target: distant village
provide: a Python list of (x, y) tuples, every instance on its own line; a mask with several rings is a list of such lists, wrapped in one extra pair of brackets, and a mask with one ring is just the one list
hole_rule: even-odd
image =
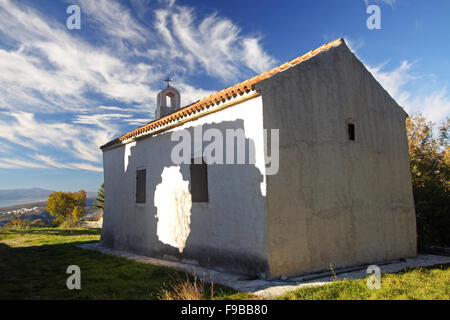
[[(55, 218), (50, 215), (46, 209), (46, 202), (39, 202), (26, 204), (0, 208), (0, 229), (13, 219), (21, 218), (22, 219), (28, 219), (29, 221), (33, 221), (39, 219), (43, 221), (51, 221)], [(87, 199), (86, 208), (86, 212), (82, 220), (96, 220), (101, 213), (101, 210), (92, 207), (93, 199)]]
[(17, 209), (9, 211), (0, 212), (0, 214), (4, 215), (8, 215), (12, 214), (15, 215), (19, 215), (28, 213), (32, 212), (34, 213), (38, 213), (40, 212), (40, 208), (38, 207), (35, 207), (31, 208), (25, 208)]

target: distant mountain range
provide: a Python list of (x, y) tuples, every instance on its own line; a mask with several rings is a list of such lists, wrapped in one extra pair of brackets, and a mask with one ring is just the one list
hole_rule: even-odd
[[(8, 189), (0, 190), (0, 207), (2, 207), (19, 204), (24, 204), (39, 201), (47, 200), (51, 193), (56, 192), (51, 190), (40, 188), (30, 188), (28, 189)], [(87, 199), (95, 199), (98, 193), (95, 192), (87, 192)]]
[(43, 200), (47, 199), (50, 194), (54, 192), (55, 191), (39, 188), (32, 188), (30, 189), (12, 189), (0, 190), (0, 201), (18, 200), (23, 199), (28, 199)]

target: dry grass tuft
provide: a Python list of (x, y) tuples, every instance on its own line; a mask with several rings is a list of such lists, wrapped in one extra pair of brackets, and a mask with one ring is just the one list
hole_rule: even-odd
[(190, 280), (188, 275), (186, 273), (186, 279), (177, 278), (169, 282), (168, 286), (166, 285), (162, 288), (159, 296), (157, 297), (161, 300), (204, 300), (213, 299), (214, 293), (214, 284), (211, 278), (211, 285), (205, 285), (204, 279), (199, 280), (195, 274), (193, 280)]

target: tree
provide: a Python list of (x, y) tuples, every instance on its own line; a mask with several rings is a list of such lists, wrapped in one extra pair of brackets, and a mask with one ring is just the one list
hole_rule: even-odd
[(418, 237), (419, 245), (429, 244), (450, 245), (450, 213), (449, 209), (450, 197), (449, 191), (450, 187), (450, 155), (448, 140), (449, 118), (439, 129), (439, 139), (433, 137), (433, 124), (420, 114), (418, 114), (406, 119), (406, 124), (410, 156), (410, 162), (413, 190), (416, 212)]
[(449, 164), (450, 166), (450, 147), (449, 142), (450, 118), (448, 117), (447, 116), (446, 122), (442, 124), (442, 125), (439, 129), (440, 136), (439, 138), (440, 144), (444, 151), (444, 161), (448, 167)]
[(71, 219), (76, 222), (81, 219), (86, 210), (86, 192), (83, 190), (76, 192), (55, 192), (50, 195), (47, 202), (47, 210), (52, 216), (56, 217), (56, 221), (59, 225), (66, 220)]
[(102, 183), (100, 188), (98, 190), (98, 197), (96, 198), (96, 202), (94, 202), (93, 207), (98, 208), (96, 209), (101, 209), (103, 213), (104, 207), (104, 183)]

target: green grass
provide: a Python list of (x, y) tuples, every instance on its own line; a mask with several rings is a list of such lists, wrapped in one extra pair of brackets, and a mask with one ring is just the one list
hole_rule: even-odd
[[(139, 263), (134, 261), (76, 247), (77, 244), (87, 243), (100, 240), (100, 229), (79, 228), (68, 230), (52, 228), (7, 229), (2, 228), (0, 232), (0, 299), (157, 299), (163, 289), (178, 280), (186, 280), (187, 274), (169, 268)], [(438, 267), (410, 270), (397, 274), (381, 275), (381, 290), (369, 290), (366, 285), (366, 279), (337, 281), (323, 287), (305, 288), (290, 292), (279, 298), (283, 300), (366, 299), (450, 299), (450, 264)], [(253, 299), (256, 297), (222, 286), (214, 285), (214, 299)], [(69, 265), (78, 265), (81, 270), (81, 290), (68, 290), (66, 286), (67, 277), (66, 270)], [(205, 284), (205, 298), (210, 298), (210, 286)]]
[(430, 268), (422, 268), (409, 270), (396, 274), (381, 274), (381, 289), (368, 289), (366, 283), (367, 279), (355, 280), (348, 280), (336, 281), (329, 285), (319, 287), (299, 289), (288, 293), (278, 298), (284, 300), (423, 300), (450, 299), (450, 265), (446, 265)]
[[(79, 228), (71, 230), (65, 230), (53, 228), (8, 229), (2, 228), (0, 232), (0, 299), (157, 299), (161, 289), (165, 287), (174, 279), (186, 279), (186, 274), (168, 268), (139, 263), (134, 261), (76, 247), (77, 244), (87, 243), (100, 240), (100, 230)], [(78, 265), (81, 270), (81, 290), (68, 290), (66, 284), (67, 277), (66, 270), (69, 265)], [(237, 292), (229, 288), (215, 285), (214, 289), (215, 297), (241, 298), (240, 294), (233, 296)]]

